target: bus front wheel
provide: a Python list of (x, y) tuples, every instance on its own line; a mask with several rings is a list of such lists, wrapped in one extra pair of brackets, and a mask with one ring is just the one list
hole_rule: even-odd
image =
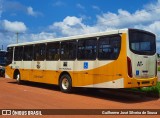
[(20, 73), (17, 73), (15, 77), (17, 83), (20, 84), (21, 84)]
[(20, 84), (21, 82), (20, 78), (20, 74), (17, 74), (16, 77), (17, 83)]
[(62, 75), (60, 78), (60, 80), (59, 87), (60, 85), (60, 90), (65, 93), (71, 93), (72, 88), (72, 84), (71, 77), (69, 75), (65, 74), (66, 75)]

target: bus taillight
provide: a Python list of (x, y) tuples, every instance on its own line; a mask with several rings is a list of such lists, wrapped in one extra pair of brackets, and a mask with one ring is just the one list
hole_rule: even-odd
[(131, 60), (128, 56), (127, 59), (128, 72), (129, 77), (132, 78), (133, 74), (132, 76), (132, 67)]

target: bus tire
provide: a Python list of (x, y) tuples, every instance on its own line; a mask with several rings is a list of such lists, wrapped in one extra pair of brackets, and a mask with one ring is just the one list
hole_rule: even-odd
[(17, 73), (16, 76), (16, 81), (19, 85), (20, 84), (22, 83), (20, 77), (20, 73)]
[(59, 87), (60, 85), (60, 90), (65, 93), (71, 93), (72, 89), (72, 84), (71, 77), (67, 74), (65, 74), (60, 77)]

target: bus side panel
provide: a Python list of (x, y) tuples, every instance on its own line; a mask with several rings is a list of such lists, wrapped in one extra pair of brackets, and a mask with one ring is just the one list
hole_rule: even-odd
[[(122, 34), (121, 35), (121, 47), (119, 56), (117, 60), (113, 60), (111, 63), (107, 64), (103, 67), (97, 68), (99, 69), (95, 70), (95, 72), (97, 71), (99, 75), (98, 80), (97, 78), (94, 82), (96, 88), (97, 85), (97, 87), (108, 88), (124, 88), (126, 83), (127, 83), (128, 79), (128, 77), (126, 77), (127, 73), (126, 75), (127, 67), (127, 59), (126, 42), (127, 34), (125, 33)], [(109, 60), (106, 60), (106, 62), (109, 62)], [(100, 60), (99, 63), (102, 63)], [(99, 82), (99, 86), (98, 84)]]
[[(83, 71), (76, 71), (72, 72), (74, 73), (72, 78), (73, 82), (73, 86), (76, 87), (96, 87), (98, 86), (94, 86), (94, 85), (107, 82), (111, 82), (118, 79), (120, 79), (123, 77), (116, 77), (113, 75), (114, 70), (113, 68), (115, 64), (116, 66), (116, 61), (111, 61), (107, 63), (102, 66), (89, 70)], [(104, 87), (103, 85), (103, 88), (107, 88), (107, 86)]]
[(128, 37), (127, 33), (124, 33), (120, 36), (122, 37), (121, 50), (119, 60), (117, 64), (118, 66), (118, 68), (116, 68), (116, 74), (115, 72), (116, 77), (119, 73), (122, 73), (122, 77), (124, 78), (124, 88), (129, 87), (127, 86), (132, 86), (129, 84), (127, 84), (131, 82), (131, 80), (128, 76), (128, 72), (127, 59), (127, 53), (128, 47), (127, 49), (128, 45), (127, 43), (128, 41)]
[[(37, 61), (33, 61), (34, 65), (33, 63), (34, 66), (32, 70), (30, 70), (30, 74), (31, 73), (28, 79), (26, 80), (31, 81), (43, 83), (53, 84), (58, 85), (58, 80), (60, 73), (58, 70), (57, 72), (58, 68), (58, 62), (54, 61), (46, 61), (45, 63), (43, 62)], [(27, 76), (26, 74), (23, 76)]]
[(58, 85), (58, 78), (60, 74), (59, 72), (51, 70), (35, 70), (31, 69), (33, 70), (29, 69), (20, 69), (21, 76), (21, 80), (31, 81), (34, 82), (45, 83)]
[(58, 85), (58, 81), (60, 73), (61, 72), (49, 70), (46, 70), (45, 73), (45, 83), (51, 84)]
[(9, 66), (6, 66), (5, 69), (5, 78), (8, 78), (13, 79), (14, 68), (13, 70), (10, 64)]
[(19, 65), (20, 67), (20, 72), (21, 80), (28, 80), (29, 82), (29, 80), (32, 76), (33, 72), (32, 71), (32, 61), (23, 61), (23, 65)]
[(46, 69), (45, 73), (46, 81), (47, 83), (51, 82), (53, 84), (58, 85), (59, 78), (61, 71), (59, 71), (60, 63), (59, 59), (58, 61), (46, 61)]
[[(79, 61), (75, 64), (78, 64), (76, 65), (78, 69), (76, 70), (84, 70), (82, 71), (78, 71), (74, 70), (74, 73), (77, 73), (77, 75), (75, 74), (73, 78), (73, 84), (76, 88), (76, 86), (87, 87), (92, 87), (109, 88), (124, 88), (125, 84), (123, 83), (128, 83), (128, 78), (126, 73), (127, 69), (126, 43), (126, 34), (122, 34), (121, 43), (121, 50), (119, 56), (117, 60), (109, 61), (110, 60), (100, 61), (101, 60), (93, 61)], [(88, 63), (88, 69), (84, 69), (84, 63)]]

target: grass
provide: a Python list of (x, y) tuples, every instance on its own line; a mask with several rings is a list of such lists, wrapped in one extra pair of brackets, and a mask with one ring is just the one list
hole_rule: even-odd
[(157, 82), (157, 85), (152, 87), (148, 87), (142, 88), (139, 90), (141, 91), (149, 93), (159, 94), (160, 96), (160, 82)]
[(160, 81), (159, 83), (158, 81), (156, 86), (148, 87), (144, 87), (139, 89), (137, 88), (132, 88), (133, 91), (139, 91), (144, 92), (151, 95), (155, 96), (159, 96), (160, 98)]
[(148, 95), (153, 97), (157, 97), (160, 98), (160, 81), (159, 83), (158, 81), (156, 86), (149, 87), (137, 88), (133, 88), (130, 90), (136, 91), (145, 92), (147, 96)]
[[(148, 87), (146, 87), (138, 89), (138, 91), (140, 91), (148, 93), (159, 94), (160, 97), (160, 81), (159, 83), (158, 81), (156, 86)], [(160, 73), (160, 67), (159, 65), (157, 71), (158, 69), (158, 73)]]
[[(144, 87), (139, 89), (137, 88), (132, 88), (133, 91), (140, 91), (145, 92), (149, 94), (154, 94), (159, 96), (160, 98), (160, 81), (156, 83), (158, 84), (156, 86), (148, 87)], [(160, 67), (159, 65), (157, 71), (158, 69), (158, 73), (160, 73)]]

